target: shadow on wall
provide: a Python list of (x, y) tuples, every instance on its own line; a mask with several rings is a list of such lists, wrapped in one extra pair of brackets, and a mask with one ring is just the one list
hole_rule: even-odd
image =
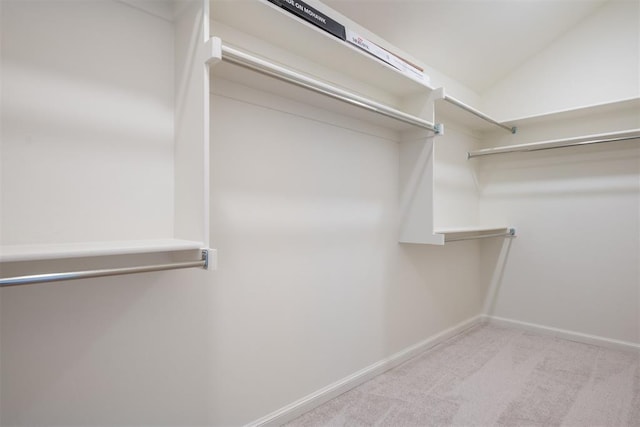
[[(409, 151), (413, 155), (406, 159), (406, 163), (405, 167), (406, 171), (410, 171), (400, 183), (402, 188), (400, 204), (400, 214), (401, 224), (404, 224), (409, 213), (410, 208), (414, 203), (416, 196), (421, 188), (420, 183), (422, 183), (428, 170), (429, 165), (433, 162), (433, 136), (430, 139), (422, 138), (408, 142), (404, 142), (405, 147), (411, 147)], [(431, 177), (426, 178), (431, 182)]]
[(497, 239), (491, 239), (481, 242), (480, 275), (482, 286), (486, 293), (482, 310), (482, 314), (490, 316), (494, 314), (495, 304), (501, 288), (507, 263), (512, 245), (517, 238)]
[(487, 239), (487, 241), (471, 240), (452, 243), (442, 246), (414, 244), (399, 244), (395, 266), (388, 272), (391, 276), (388, 280), (390, 286), (386, 288), (385, 302), (386, 354), (392, 354), (431, 337), (483, 313), (492, 305), (498, 291), (509, 253), (512, 239)]
[[(107, 425), (142, 424), (199, 424), (208, 417), (203, 402), (210, 398), (211, 386), (207, 368), (211, 352), (207, 332), (209, 313), (207, 304), (212, 287), (206, 285), (206, 272), (195, 270), (153, 273), (4, 288), (0, 290), (2, 297), (2, 425), (87, 425), (88, 420), (98, 420)], [(180, 360), (188, 360), (188, 366), (176, 366)]]

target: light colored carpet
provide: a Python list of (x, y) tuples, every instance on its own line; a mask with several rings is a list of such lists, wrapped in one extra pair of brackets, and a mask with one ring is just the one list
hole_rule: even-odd
[(493, 325), (481, 325), (473, 328), (309, 412), (287, 424), (288, 427), (314, 426), (561, 426), (591, 427), (600, 426), (640, 426), (640, 352), (615, 350)]

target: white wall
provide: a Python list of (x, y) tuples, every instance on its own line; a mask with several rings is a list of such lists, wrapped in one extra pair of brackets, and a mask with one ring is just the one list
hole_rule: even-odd
[(190, 270), (7, 288), (1, 290), (1, 331), (2, 343), (1, 426), (61, 425), (68, 426), (119, 426), (144, 425), (163, 426), (210, 425), (213, 418), (211, 401), (215, 379), (212, 375), (212, 352), (215, 346), (211, 337), (213, 289), (208, 280), (209, 272)]
[(251, 89), (218, 82), (212, 104), (211, 246), (219, 250), (219, 271), (177, 271), (1, 289), (0, 330), (2, 339), (0, 404), (2, 425), (181, 425), (243, 425), (480, 313), (485, 292), (478, 280), (478, 243), (472, 242), (444, 247), (399, 244), (399, 134)]
[(110, 240), (128, 240), (171, 237), (173, 233), (173, 127), (174, 100), (173, 29), (170, 23), (114, 1), (92, 2), (57, 1), (31, 2), (3, 1), (2, 42), (2, 182), (0, 231), (3, 244), (53, 243)]
[(474, 242), (444, 247), (397, 244), (399, 222), (399, 147), (394, 134), (354, 120), (346, 121), (342, 117), (217, 79), (212, 100), (212, 187), (211, 242), (220, 252), (213, 307), (215, 401), (216, 425), (236, 425), (258, 418), (479, 313), (485, 290), (478, 284), (478, 247)]
[[(2, 1), (2, 243), (55, 242), (171, 237), (173, 229), (174, 43), (178, 40), (171, 22), (116, 1), (84, 2), (45, 2)], [(212, 272), (188, 270), (5, 288), (0, 289), (0, 426), (62, 425), (67, 426), (111, 425), (211, 425), (214, 378), (212, 374)], [(30, 263), (27, 269), (15, 264), (2, 264), (2, 274), (11, 276), (13, 268), (33, 272), (48, 266), (48, 271), (67, 271), (66, 264), (81, 270), (133, 263), (130, 256), (110, 259), (79, 259), (69, 263)], [(170, 262), (165, 255), (136, 257), (137, 265)]]
[(438, 118), (445, 123), (445, 131), (443, 135), (436, 138), (435, 157), (435, 196), (433, 200), (435, 224), (435, 228), (451, 228), (480, 225), (478, 214), (479, 210), (479, 195), (477, 188), (476, 177), (467, 159), (467, 152), (476, 149), (479, 139), (476, 135), (463, 127), (450, 121), (445, 117)]
[[(271, 95), (218, 80), (212, 102), (211, 246), (219, 250), (219, 271), (180, 271), (1, 289), (0, 309), (1, 356), (0, 421), (1, 425), (239, 425), (256, 419), (479, 313), (489, 284), (498, 283), (497, 293), (489, 305), (491, 314), (638, 343), (638, 221), (638, 152), (629, 142), (615, 149), (595, 148), (575, 154), (555, 155), (540, 154), (521, 160), (488, 160), (477, 176), (481, 192), (480, 221), (502, 219), (519, 227), (519, 237), (512, 243), (503, 272), (493, 275), (501, 250), (497, 242), (462, 242), (441, 247), (397, 243), (399, 220), (399, 135)], [(452, 168), (443, 168), (439, 183), (454, 186), (457, 178), (463, 179), (457, 196), (468, 193), (471, 177), (460, 170), (461, 147), (448, 146), (444, 153)], [(517, 110), (525, 98), (513, 98), (508, 105)], [(471, 145), (475, 138), (461, 133), (463, 145)], [(456, 197), (451, 201), (463, 210), (465, 199)], [(557, 132), (572, 132), (570, 124), (557, 127)], [(440, 211), (441, 222), (452, 220)]]
[[(500, 219), (517, 227), (518, 237), (511, 242), (506, 258), (496, 264), (494, 243), (484, 244), (483, 277), (495, 287), (488, 303), (488, 314), (527, 323), (632, 343), (640, 344), (640, 165), (640, 148), (637, 140), (528, 153), (516, 153), (471, 160), (478, 166), (478, 178), (481, 195), (480, 218), (485, 221)], [(637, 104), (630, 109), (534, 124), (523, 126), (521, 140), (551, 139), (555, 136), (579, 135), (626, 129), (640, 128)]]
[[(492, 290), (488, 304), (489, 314), (528, 323), (633, 343), (640, 343), (640, 277), (638, 260), (640, 256), (640, 163), (638, 143), (636, 141), (595, 146), (496, 156), (471, 161), (477, 168), (480, 197), (480, 221), (502, 220), (518, 227), (518, 238), (512, 241), (505, 260), (494, 260), (490, 254), (482, 263), (484, 276)], [(501, 118), (535, 115), (640, 96), (640, 5), (636, 2), (614, 0), (607, 3), (577, 26), (512, 73), (485, 94), (484, 103), (488, 111)], [(566, 113), (520, 121), (518, 134), (514, 136), (496, 132), (487, 136), (483, 142), (486, 146), (505, 145), (639, 128), (638, 102), (623, 106), (585, 110), (581, 113)], [(494, 242), (486, 242), (484, 248), (496, 249)]]
[(482, 94), (483, 110), (500, 120), (504, 120), (636, 97), (640, 96), (640, 5), (637, 1), (611, 0), (576, 26)]

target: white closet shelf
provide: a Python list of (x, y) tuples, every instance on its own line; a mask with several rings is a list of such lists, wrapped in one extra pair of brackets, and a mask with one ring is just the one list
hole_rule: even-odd
[(626, 141), (633, 140), (640, 140), (640, 129), (629, 129), (629, 130), (582, 136), (535, 142), (531, 143), (490, 148), (468, 152), (468, 159), (489, 155), (522, 152), (529, 152), (588, 145), (595, 144)]
[[(468, 159), (497, 154), (538, 151), (581, 146), (586, 145), (636, 140), (640, 139), (640, 124), (638, 112), (640, 108), (640, 98), (636, 97), (613, 101), (605, 103), (582, 106), (574, 109), (560, 110), (506, 121), (507, 124), (519, 127), (522, 131), (512, 139), (501, 138), (494, 146), (468, 152)], [(560, 135), (553, 132), (560, 124), (569, 121), (595, 124), (588, 127), (576, 126), (575, 134), (566, 135), (566, 127)], [(614, 118), (618, 124), (618, 129), (613, 129), (609, 126), (600, 126), (607, 117)], [(547, 138), (539, 138), (541, 134)]]
[[(411, 78), (392, 66), (380, 60), (349, 43), (340, 39), (293, 15), (281, 8), (265, 0), (228, 1), (210, 0), (210, 18), (214, 23), (210, 26), (215, 30), (218, 23), (237, 29), (261, 41), (276, 46), (286, 46), (289, 53), (347, 76), (358, 81), (380, 89), (399, 98), (420, 94), (428, 95), (433, 89), (427, 83)], [(247, 26), (247, 16), (261, 17)], [(217, 35), (225, 38), (224, 34), (215, 33), (209, 36)]]
[(498, 225), (500, 226), (477, 226), (455, 227), (437, 228), (434, 230), (434, 234), (444, 235), (444, 243), (462, 240), (469, 240), (494, 237), (515, 237), (515, 228), (508, 226)]
[(627, 98), (599, 104), (592, 104), (568, 109), (553, 111), (542, 114), (507, 119), (503, 121), (506, 125), (519, 127), (543, 124), (552, 121), (569, 120), (583, 118), (589, 116), (597, 116), (603, 114), (617, 113), (634, 109), (637, 111), (640, 109), (640, 96), (633, 98)]
[(409, 127), (417, 127), (436, 133), (440, 132), (439, 126), (343, 88), (321, 80), (226, 44), (219, 37), (212, 37), (207, 44), (209, 53), (207, 61), (211, 66), (211, 77), (217, 76), (276, 94), (280, 96), (284, 95), (292, 99), (343, 114), (348, 115), (396, 130), (403, 130)]
[(500, 128), (507, 132), (514, 134), (517, 132), (517, 127), (513, 125), (501, 122), (493, 118), (479, 110), (463, 102), (452, 96), (446, 94), (445, 88), (439, 88), (434, 93), (433, 97), (436, 102), (435, 115), (438, 122), (446, 122), (448, 118), (469, 128), (478, 131), (486, 131)]
[(10, 262), (87, 257), (120, 255), (197, 250), (203, 247), (203, 242), (174, 239), (153, 239), (151, 240), (123, 241), (112, 241), (77, 243), (53, 244), (13, 245), (0, 246), (0, 262)]

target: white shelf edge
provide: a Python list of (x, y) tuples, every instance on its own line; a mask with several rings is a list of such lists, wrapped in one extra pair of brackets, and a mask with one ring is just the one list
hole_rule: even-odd
[(437, 229), (433, 232), (442, 237), (445, 244), (451, 242), (489, 238), (509, 238), (516, 237), (516, 231), (514, 227), (508, 226), (466, 226), (468, 227), (444, 228)]
[(505, 225), (497, 225), (495, 226), (475, 226), (453, 227), (446, 227), (436, 228), (434, 231), (435, 234), (457, 234), (476, 233), (492, 231), (505, 231), (512, 227)]
[(485, 113), (447, 94), (445, 88), (440, 88), (436, 90), (438, 96), (435, 100), (435, 108), (436, 120), (445, 122), (449, 118), (458, 123), (469, 127), (475, 130), (487, 130), (500, 128), (513, 134), (516, 134), (516, 128), (499, 121)]
[(602, 110), (621, 108), (630, 108), (634, 106), (640, 106), (640, 97), (631, 97), (594, 104), (590, 104), (576, 107), (556, 110), (543, 113), (506, 119), (500, 121), (506, 125), (515, 126), (521, 125), (527, 122), (533, 122), (549, 120), (557, 116), (577, 114), (584, 114), (597, 113)]
[(468, 152), (468, 159), (489, 155), (522, 152), (529, 152), (559, 148), (563, 148), (610, 142), (618, 142), (640, 138), (640, 129), (629, 129), (621, 131), (579, 136), (575, 137), (543, 141), (514, 145), (489, 148)]
[(120, 241), (86, 242), (80, 243), (48, 244), (18, 245), (10, 245), (0, 246), (0, 262), (13, 262), (71, 258), (136, 254), (193, 250), (200, 249), (204, 246), (202, 242), (177, 239), (152, 239), (150, 240)]
[(397, 241), (402, 244), (430, 245), (444, 245), (444, 235), (439, 234), (434, 232), (433, 234), (416, 239), (414, 238), (401, 238)]

